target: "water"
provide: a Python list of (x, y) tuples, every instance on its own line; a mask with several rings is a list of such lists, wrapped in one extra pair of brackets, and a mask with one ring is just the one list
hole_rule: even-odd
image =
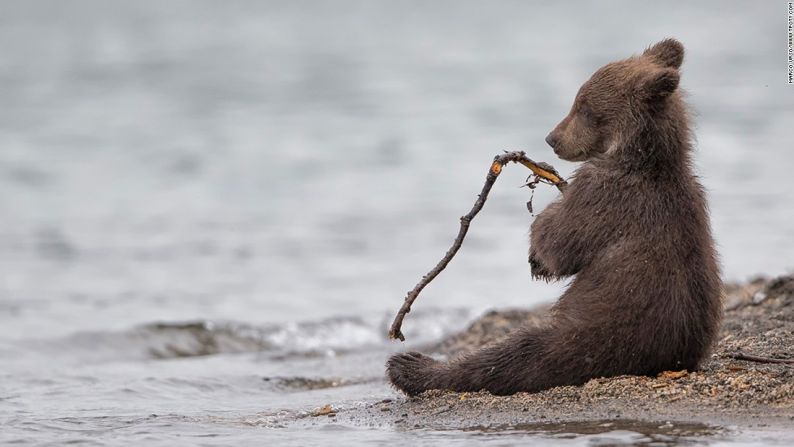
[[(510, 443), (530, 437), (574, 445), (595, 444), (613, 435), (570, 429), (576, 436), (560, 438), (553, 427), (500, 431), (400, 432), (388, 427), (274, 428), (263, 423), (332, 402), (355, 406), (394, 395), (383, 382), (383, 361), (398, 346), (385, 340), (385, 328), (405, 293), (450, 245), (458, 217), (470, 207), (492, 156), (503, 149), (521, 149), (569, 174), (575, 166), (555, 160), (542, 137), (564, 116), (579, 85), (604, 62), (633, 53), (665, 36), (679, 37), (689, 48), (682, 82), (697, 113), (698, 168), (711, 200), (712, 220), (727, 279), (783, 273), (792, 267), (794, 158), (791, 154), (792, 88), (785, 85), (784, 3), (704, 2), (671, 6), (622, 1), (606, 5), (534, 5), (527, 2), (106, 2), (0, 2), (0, 278), (0, 442), (43, 443), (146, 444), (263, 442), (304, 444), (342, 435), (351, 442)], [(405, 324), (407, 339), (416, 346), (458, 329), (485, 308), (530, 305), (556, 298), (564, 285), (532, 282), (526, 262), (527, 191), (518, 188), (527, 172), (512, 166), (504, 173), (456, 260), (429, 288)], [(536, 210), (553, 198), (555, 191), (545, 187), (536, 192)], [(617, 442), (634, 442), (643, 430), (617, 430)], [(738, 436), (733, 443), (766, 443), (765, 438)], [(713, 443), (732, 439), (700, 434)]]

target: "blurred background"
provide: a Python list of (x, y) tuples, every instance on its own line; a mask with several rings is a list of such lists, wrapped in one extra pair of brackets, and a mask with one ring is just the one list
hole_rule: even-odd
[[(602, 64), (637, 53), (663, 37), (677, 37), (688, 48), (681, 81), (695, 113), (697, 171), (709, 193), (712, 222), (727, 280), (790, 272), (794, 231), (792, 133), (794, 87), (786, 85), (785, 1), (748, 3), (739, 1), (570, 3), (566, 2), (363, 1), (168, 1), (0, 1), (0, 349), (0, 419), (12, 426), (0, 440), (87, 439), (105, 443), (109, 432), (167, 440), (169, 429), (146, 417), (151, 413), (171, 413), (188, 433), (247, 436), (244, 431), (207, 422), (210, 416), (236, 420), (301, 409), (331, 398), (358, 400), (392, 395), (382, 380), (383, 363), (389, 350), (405, 348), (385, 341), (385, 329), (405, 294), (447, 249), (457, 231), (457, 219), (473, 204), (493, 155), (518, 148), (570, 175), (576, 165), (557, 160), (542, 138), (566, 113), (579, 86)], [(430, 341), (460, 327), (486, 308), (528, 306), (556, 299), (565, 285), (532, 282), (526, 262), (529, 190), (519, 188), (528, 172), (510, 165), (500, 179), (455, 261), (425, 292), (404, 327), (410, 341)], [(348, 379), (354, 385), (317, 390), (269, 379), (320, 377)], [(541, 186), (534, 197), (537, 211), (555, 197), (556, 190)], [(183, 422), (188, 414), (203, 423)]]

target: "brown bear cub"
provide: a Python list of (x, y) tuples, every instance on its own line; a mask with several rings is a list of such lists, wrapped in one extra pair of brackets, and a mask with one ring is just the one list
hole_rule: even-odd
[(647, 49), (644, 54), (608, 64), (600, 69), (579, 89), (570, 112), (545, 139), (562, 160), (583, 161), (563, 195), (538, 215), (531, 227), (529, 258), (533, 275), (550, 281), (576, 275), (553, 308), (548, 323), (541, 327), (518, 329), (504, 340), (444, 363), (419, 353), (396, 354), (387, 361), (387, 375), (394, 386), (411, 396), (433, 388), (460, 391), (486, 390), (499, 395), (543, 390), (554, 386), (583, 384), (591, 378), (624, 375), (653, 375), (666, 370), (694, 370), (710, 350), (721, 320), (721, 284), (703, 189), (693, 172), (691, 137), (686, 107), (678, 88), (684, 49), (678, 41), (669, 38)]

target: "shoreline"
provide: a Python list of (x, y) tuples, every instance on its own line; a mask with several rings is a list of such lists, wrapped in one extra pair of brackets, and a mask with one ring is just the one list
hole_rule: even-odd
[[(553, 433), (557, 430), (585, 434), (618, 429), (633, 430), (653, 436), (673, 436), (678, 433), (700, 436), (707, 436), (732, 430), (778, 430), (794, 438), (794, 364), (760, 363), (730, 358), (739, 353), (774, 358), (794, 358), (794, 276), (782, 276), (772, 279), (757, 279), (744, 284), (726, 284), (724, 298), (725, 313), (717, 345), (698, 371), (665, 372), (655, 377), (625, 376), (593, 379), (581, 386), (563, 386), (536, 393), (519, 393), (509, 396), (495, 396), (486, 392), (460, 393), (433, 390), (413, 398), (402, 396), (362, 405), (336, 407), (333, 403), (325, 412), (304, 414), (291, 422), (300, 425), (340, 424), (366, 427), (389, 426), (396, 429), (519, 430)], [(471, 323), (467, 329), (422, 350), (436, 355), (449, 356), (497, 340), (520, 325), (539, 323), (548, 307), (532, 310), (491, 311)]]

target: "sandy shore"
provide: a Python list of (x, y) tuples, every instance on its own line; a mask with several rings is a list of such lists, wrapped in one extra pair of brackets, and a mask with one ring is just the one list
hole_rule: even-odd
[[(794, 358), (794, 277), (786, 276), (769, 280), (759, 279), (746, 284), (726, 284), (724, 321), (718, 344), (699, 372), (667, 372), (655, 377), (624, 376), (591, 380), (583, 386), (559, 387), (535, 394), (521, 393), (503, 398), (484, 393), (459, 393), (431, 391), (416, 398), (399, 397), (365, 405), (345, 408), (327, 407), (300, 419), (305, 423), (322, 424), (331, 422), (367, 426), (391, 425), (400, 428), (466, 429), (471, 428), (500, 429), (553, 430), (557, 425), (569, 431), (585, 433), (612, 426), (642, 432), (663, 433), (667, 430), (707, 434), (716, 427), (727, 426), (794, 430), (794, 364), (761, 363), (732, 358), (741, 353), (772, 358)], [(533, 311), (516, 310), (491, 312), (472, 323), (467, 330), (425, 350), (442, 355), (450, 355), (496, 340), (521, 324), (534, 324), (542, 319), (546, 308)], [(673, 421), (672, 425), (658, 422)]]

